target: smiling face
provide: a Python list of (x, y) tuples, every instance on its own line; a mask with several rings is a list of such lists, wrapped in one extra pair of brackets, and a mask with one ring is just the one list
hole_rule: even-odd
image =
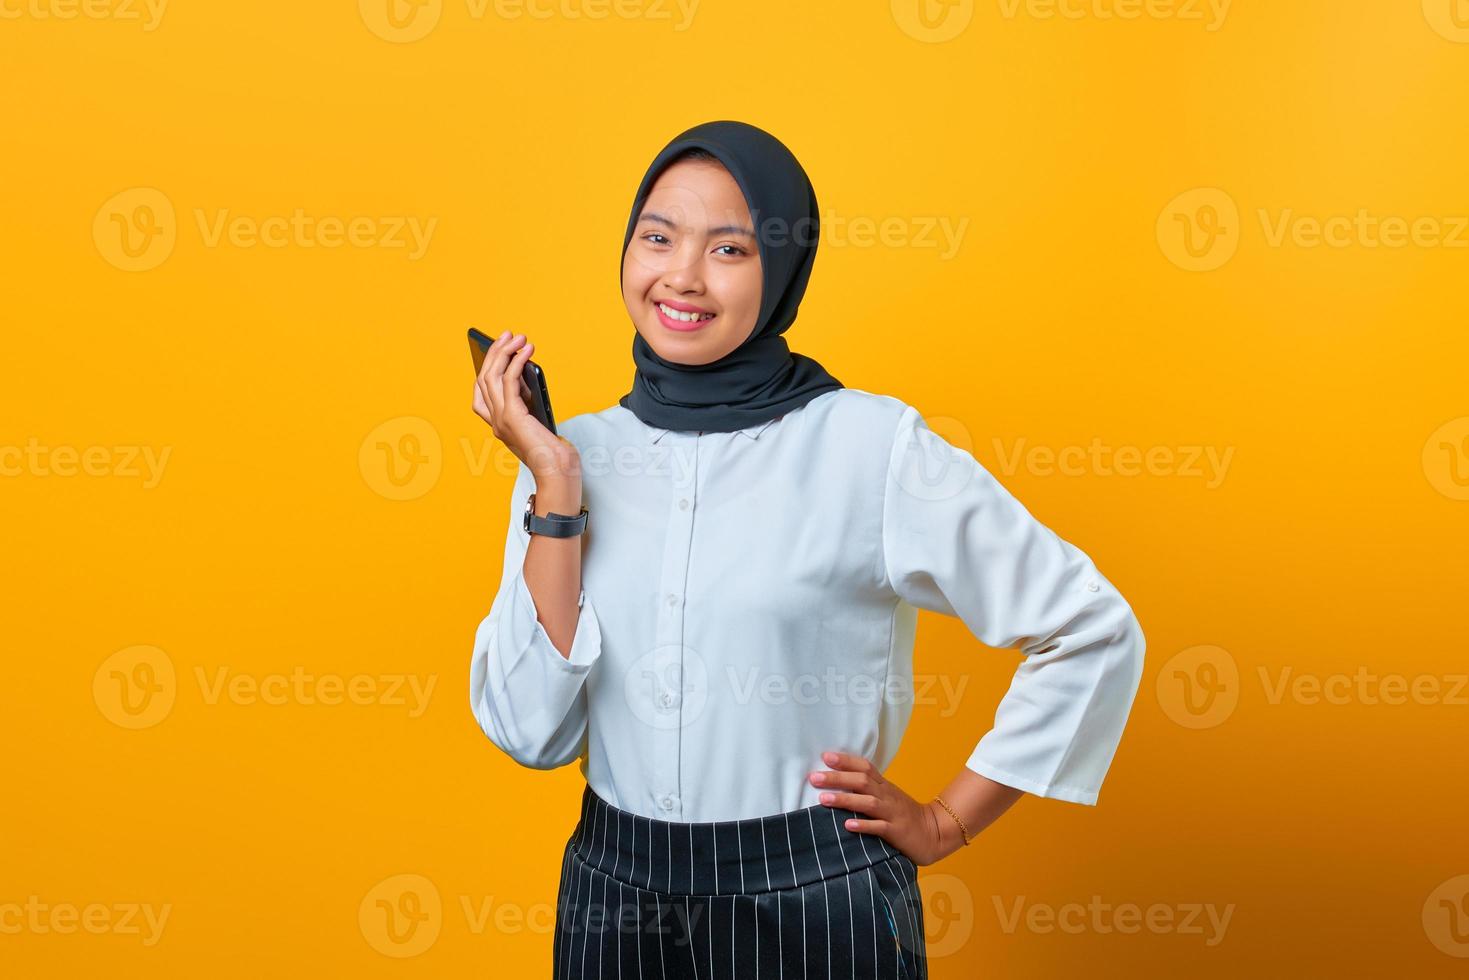
[(639, 215), (622, 264), (623, 299), (638, 332), (660, 357), (673, 362), (696, 365), (714, 362), (740, 346), (753, 332), (759, 313), (763, 289), (762, 270), (751, 216), (739, 184), (717, 160), (687, 159), (671, 164), (657, 177)]

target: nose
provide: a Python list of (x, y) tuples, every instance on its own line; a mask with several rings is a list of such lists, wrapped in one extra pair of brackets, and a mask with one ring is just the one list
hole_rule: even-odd
[(696, 256), (688, 261), (676, 261), (662, 276), (664, 286), (670, 290), (679, 293), (701, 293), (703, 289), (702, 273), (702, 264)]

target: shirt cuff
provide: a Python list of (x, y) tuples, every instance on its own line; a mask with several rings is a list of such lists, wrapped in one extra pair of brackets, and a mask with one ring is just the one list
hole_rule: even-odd
[(601, 654), (601, 632), (594, 608), (587, 602), (584, 588), (578, 594), (579, 615), (568, 657), (564, 656), (555, 646), (538, 617), (537, 611), (522, 570), (516, 573), (512, 587), (511, 604), (504, 621), (507, 632), (505, 649), (524, 652), (523, 656), (547, 663), (553, 668), (575, 675), (585, 675)]
[(982, 758), (977, 750), (967, 761), (967, 768), (992, 780), (1037, 796), (1095, 806), (1098, 802), (1098, 791), (1077, 787), (1043, 783), (996, 766)]

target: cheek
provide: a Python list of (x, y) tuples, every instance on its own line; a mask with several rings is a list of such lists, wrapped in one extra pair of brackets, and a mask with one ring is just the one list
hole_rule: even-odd
[(640, 300), (650, 287), (652, 278), (642, 266), (635, 262), (628, 262), (624, 264), (622, 276), (622, 289), (625, 300), (629, 305)]
[(740, 321), (747, 330), (752, 327), (759, 313), (763, 285), (757, 270), (753, 274), (747, 273), (742, 276), (738, 286), (738, 295), (737, 306)]
[(757, 267), (748, 267), (729, 271), (718, 279), (718, 298), (724, 308), (739, 318), (752, 317), (758, 313), (762, 292), (762, 284)]

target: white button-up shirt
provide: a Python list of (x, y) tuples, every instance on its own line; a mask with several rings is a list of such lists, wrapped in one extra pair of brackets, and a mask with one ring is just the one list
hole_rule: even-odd
[(913, 654), (917, 608), (959, 617), (981, 642), (1025, 654), (993, 720), (966, 762), (975, 773), (1040, 796), (1093, 805), (1121, 737), (1141, 677), (1144, 637), (1131, 608), (1085, 554), (1040, 523), (969, 454), (933, 433), (915, 409), (890, 396), (845, 388), (829, 391), (775, 420), (730, 433), (673, 431), (647, 425), (621, 405), (567, 419), (557, 427), (580, 451), (589, 520), (583, 554), (580, 611), (568, 658), (555, 649), (539, 620), (521, 568), (529, 539), (521, 520), (535, 480), (522, 463), (512, 495), (501, 582), (475, 639), (469, 683), (473, 714), (490, 740), (523, 766), (549, 770), (577, 760), (592, 790), (614, 806), (661, 820), (718, 822), (784, 812), (820, 803), (807, 773), (826, 768), (820, 753), (835, 749), (869, 757), (881, 770), (895, 757), (914, 705)]

